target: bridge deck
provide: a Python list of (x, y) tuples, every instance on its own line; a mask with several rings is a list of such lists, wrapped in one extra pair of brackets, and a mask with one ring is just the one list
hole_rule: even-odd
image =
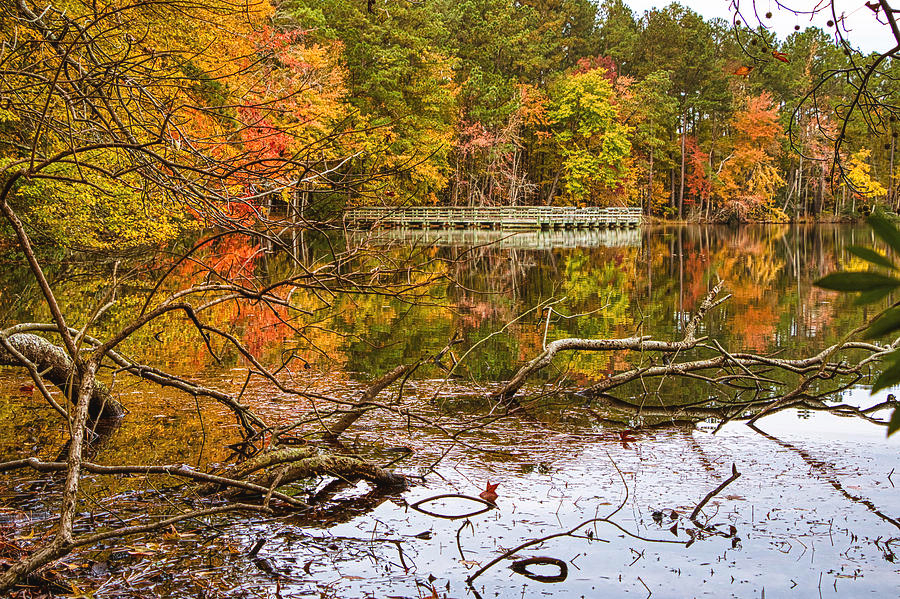
[(367, 228), (378, 226), (425, 229), (432, 228), (476, 228), (510, 230), (514, 229), (529, 230), (541, 229), (545, 230), (566, 229), (638, 227), (641, 222), (641, 209), (634, 207), (585, 208), (534, 206), (499, 206), (495, 207), (423, 207), (401, 208), (368, 207), (349, 210), (344, 214), (344, 222), (351, 228)]

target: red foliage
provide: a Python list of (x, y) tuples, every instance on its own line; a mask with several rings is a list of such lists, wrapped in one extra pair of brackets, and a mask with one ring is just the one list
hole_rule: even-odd
[(289, 148), (292, 142), (291, 137), (283, 132), (280, 128), (274, 125), (258, 108), (251, 106), (242, 106), (237, 109), (242, 119), (247, 125), (241, 130), (241, 136), (244, 148), (248, 152), (250, 160), (257, 160), (264, 164), (267, 159), (271, 160), (284, 158), (289, 155)]
[(458, 148), (464, 157), (474, 151), (487, 148), (492, 148), (503, 142), (500, 135), (489, 130), (480, 122), (473, 122), (461, 121), (459, 125), (458, 144)]
[(578, 60), (573, 70), (574, 74), (583, 74), (594, 70), (600, 68), (605, 71), (605, 76), (612, 84), (617, 78), (618, 74), (615, 62), (607, 56), (598, 55), (593, 57), (585, 57)]
[(249, 40), (254, 48), (267, 51), (277, 55), (288, 49), (305, 38), (307, 31), (301, 29), (285, 31), (276, 31), (270, 26), (265, 26), (254, 32), (249, 36)]
[(707, 200), (711, 193), (712, 185), (707, 170), (709, 155), (701, 150), (695, 137), (687, 136), (685, 140), (686, 172), (685, 183), (690, 196), (685, 198), (685, 204), (691, 204), (696, 199)]
[(479, 494), (479, 497), (490, 503), (495, 503), (495, 502), (499, 496), (496, 492), (496, 490), (499, 485), (499, 483), (490, 484), (489, 480), (486, 484), (486, 489)]

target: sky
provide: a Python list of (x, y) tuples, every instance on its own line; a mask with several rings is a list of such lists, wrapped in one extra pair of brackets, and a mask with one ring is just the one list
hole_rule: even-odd
[[(864, 52), (885, 52), (897, 44), (887, 25), (877, 21), (875, 13), (865, 6), (865, 0), (834, 0), (838, 15), (845, 15), (845, 37), (855, 47)], [(755, 1), (756, 11), (765, 24), (769, 26), (783, 39), (793, 32), (796, 24), (803, 29), (812, 25), (827, 29), (826, 22), (831, 16), (830, 11), (814, 18), (811, 23), (809, 15), (795, 15), (788, 11), (778, 8), (777, 0), (739, 0), (742, 13), (748, 19), (755, 20), (753, 6)], [(732, 21), (731, 0), (678, 0), (680, 4), (690, 8), (707, 19), (718, 17)], [(639, 17), (646, 10), (655, 7), (661, 8), (669, 4), (669, 0), (624, 0)], [(781, 0), (780, 4), (800, 10), (810, 10), (820, 0)], [(773, 13), (772, 19), (766, 19), (764, 15), (769, 11)]]

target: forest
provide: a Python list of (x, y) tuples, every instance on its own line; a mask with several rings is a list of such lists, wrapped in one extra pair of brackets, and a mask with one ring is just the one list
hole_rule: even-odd
[[(199, 151), (199, 140), (221, 152), (254, 156), (253, 172), (234, 172), (228, 185), (249, 187), (235, 199), (257, 206), (291, 201), (297, 195), (327, 214), (348, 204), (401, 205), (516, 205), (641, 206), (646, 215), (662, 219), (720, 221), (846, 220), (868, 212), (877, 204), (895, 208), (897, 183), (894, 179), (896, 60), (886, 56), (860, 110), (851, 110), (860, 84), (850, 75), (874, 59), (835, 41), (834, 33), (811, 27), (780, 40), (764, 27), (703, 18), (676, 3), (638, 15), (618, 0), (530, 0), (518, 3), (492, 0), (375, 3), (290, 0), (271, 5), (251, 2), (249, 11), (176, 10), (177, 19), (165, 18), (166, 5), (150, 4), (121, 31), (97, 43), (128, 46), (128, 67), (166, 87), (165, 101), (197, 105), (191, 115), (183, 110), (166, 135)], [(101, 245), (103, 235), (131, 241), (170, 239), (194, 218), (184, 211), (144, 201), (144, 210), (156, 221), (150, 229), (130, 222), (129, 206), (139, 197), (111, 189), (104, 179), (88, 197), (64, 193), (61, 183), (33, 184), (26, 213), (47, 236), (89, 246)], [(32, 134), (24, 114), (44, 111), (40, 94), (9, 81), (0, 108), (3, 161), (17, 160)], [(5, 17), (3, 34), (9, 43), (26, 34)], [(294, 164), (292, 172), (269, 173), (280, 160)], [(19, 52), (5, 52), (5, 64), (29, 60)], [(63, 10), (77, 16), (78, 4)]]
[[(660, 218), (718, 220), (836, 219), (870, 210), (876, 202), (893, 206), (896, 194), (892, 171), (896, 134), (893, 117), (885, 111), (873, 119), (850, 114), (846, 131), (838, 131), (857, 88), (846, 78), (830, 76), (873, 59), (835, 42), (834, 32), (810, 27), (781, 41), (763, 27), (704, 18), (676, 3), (637, 15), (620, 0), (533, 0), (511, 3), (500, 0), (374, 4), (292, 0), (279, 6), (278, 25), (301, 32), (297, 42), (323, 48), (346, 70), (333, 87), (336, 112), (357, 114), (378, 129), (385, 163), (411, 165), (405, 176), (375, 189), (371, 201), (460, 205), (544, 204), (593, 206), (632, 205)], [(895, 60), (887, 59), (883, 88), (873, 93), (886, 105), (896, 105)], [(834, 143), (839, 135), (844, 139), (836, 162)], [(829, 79), (810, 97), (805, 97), (821, 79)]]
[[(402, 160), (423, 154), (402, 185), (389, 192), (404, 201), (458, 205), (530, 204), (643, 206), (646, 214), (666, 218), (785, 220), (841, 218), (879, 202), (893, 206), (894, 118), (884, 111), (876, 121), (852, 114), (846, 131), (838, 132), (856, 87), (846, 78), (828, 77), (872, 58), (835, 43), (833, 32), (808, 27), (781, 41), (763, 27), (703, 18), (676, 3), (638, 15), (618, 0), (606, 0), (597, 6), (589, 0), (527, 1), (519, 3), (481, 0), (458, 3), (411, 3), (377, 8), (368, 13), (360, 3), (289, 2), (284, 16), (311, 24), (310, 39), (322, 44), (335, 44), (346, 67), (347, 102), (357, 111), (387, 125), (397, 141), (388, 145), (388, 154)], [(875, 93), (887, 105), (895, 104), (894, 61), (888, 60), (884, 88)], [(839, 151), (843, 168), (835, 169), (834, 142), (839, 135), (846, 139)], [(805, 96), (822, 78), (829, 80), (810, 97)]]
[[(835, 77), (802, 103), (812, 86), (826, 76), (871, 58), (836, 44), (832, 33), (809, 27), (780, 41), (764, 28), (750, 29), (722, 20), (708, 21), (677, 3), (636, 15), (620, 0), (557, 0), (510, 3), (499, 0), (461, 2), (400, 3), (369, 9), (361, 3), (291, 1), (282, 6), (283, 19), (309, 29), (306, 39), (330, 48), (346, 68), (344, 104), (385, 128), (387, 160), (415, 163), (405, 178), (390, 185), (372, 201), (471, 205), (526, 204), (642, 206), (647, 214), (667, 218), (770, 220), (841, 218), (879, 202), (893, 206), (894, 127), (853, 117), (840, 150), (844, 170), (834, 169), (834, 140), (856, 87)], [(895, 104), (896, 90), (889, 86), (877, 92), (886, 105)]]
[[(563, 0), (510, 3), (484, 2), (408, 4), (366, 14), (355, 4), (316, 9), (301, 3), (290, 3), (288, 13), (315, 24), (312, 37), (321, 43), (339, 42), (348, 67), (347, 85), (351, 106), (388, 124), (404, 140), (428, 151), (428, 158), (410, 174), (408, 197), (441, 204), (642, 205), (646, 214), (669, 218), (781, 220), (842, 217), (879, 202), (893, 205), (894, 119), (885, 110), (874, 120), (845, 113), (857, 88), (846, 78), (830, 76), (872, 59), (836, 42), (832, 31), (806, 28), (781, 41), (761, 25), (752, 30), (743, 21), (706, 20), (676, 3), (637, 15), (620, 1)], [(887, 59), (883, 88), (874, 93), (886, 105), (895, 104), (894, 65)], [(844, 167), (835, 170), (834, 141), (840, 136), (846, 140), (839, 151)], [(390, 153), (411, 154), (392, 145)], [(374, 56), (366, 56), (374, 45), (381, 50)], [(824, 78), (812, 97), (805, 96)], [(838, 131), (848, 116), (847, 131)]]

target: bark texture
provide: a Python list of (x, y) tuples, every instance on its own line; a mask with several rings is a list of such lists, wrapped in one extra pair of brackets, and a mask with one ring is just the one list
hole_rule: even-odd
[(416, 364), (398, 366), (373, 383), (364, 393), (355, 406), (345, 413), (335, 424), (330, 426), (325, 435), (326, 441), (336, 442), (341, 435), (371, 408), (367, 404), (375, 399), (378, 394), (398, 379), (415, 369)]
[(405, 487), (408, 483), (404, 476), (357, 458), (323, 453), (311, 448), (279, 448), (264, 453), (244, 462), (227, 472), (228, 477), (245, 480), (265, 488), (275, 487), (315, 476), (328, 475), (350, 480), (363, 479), (380, 486), (395, 487)]
[[(81, 380), (73, 361), (64, 349), (39, 336), (28, 333), (17, 333), (7, 337), (10, 346), (24, 358), (35, 365), (38, 371), (42, 373), (44, 379), (56, 386), (74, 405)], [(88, 413), (92, 419), (117, 419), (122, 417), (125, 411), (122, 405), (114, 399), (106, 386), (95, 380), (89, 406)], [(25, 366), (21, 359), (0, 344), (0, 365), (15, 366)]]

